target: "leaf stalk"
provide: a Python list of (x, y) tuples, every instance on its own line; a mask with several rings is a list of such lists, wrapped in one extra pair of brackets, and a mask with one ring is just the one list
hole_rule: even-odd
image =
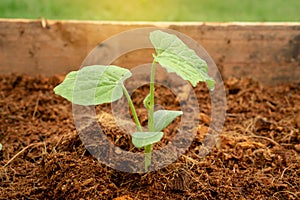
[(143, 132), (142, 127), (138, 118), (138, 116), (136, 112), (136, 110), (133, 103), (131, 98), (125, 86), (123, 85), (125, 84), (122, 84), (122, 88), (123, 92), (124, 93), (127, 100), (132, 113), (134, 119), (137, 127), (138, 131), (142, 132), (142, 130)]

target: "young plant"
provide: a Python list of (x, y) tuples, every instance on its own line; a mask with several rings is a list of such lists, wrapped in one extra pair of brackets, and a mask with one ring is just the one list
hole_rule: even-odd
[(137, 132), (132, 134), (132, 142), (135, 147), (140, 148), (144, 148), (145, 156), (144, 165), (147, 172), (151, 162), (152, 145), (160, 141), (163, 136), (163, 129), (167, 127), (177, 116), (183, 115), (181, 111), (162, 110), (154, 111), (154, 92), (156, 64), (158, 63), (169, 72), (174, 72), (183, 79), (189, 81), (194, 88), (200, 81), (206, 82), (209, 88), (213, 90), (215, 82), (212, 78), (208, 76), (208, 67), (205, 61), (200, 58), (194, 51), (187, 46), (175, 35), (158, 30), (150, 33), (150, 40), (157, 52), (153, 55), (153, 59), (150, 82), (150, 92), (144, 100), (144, 105), (148, 111), (148, 130), (144, 132), (139, 120), (132, 100), (123, 82), (131, 76), (131, 72), (127, 69), (111, 65), (107, 66), (99, 65), (87, 66), (77, 71), (70, 72), (61, 84), (54, 88), (54, 92), (59, 95), (76, 104), (83, 105), (95, 105), (113, 102), (121, 98), (124, 94), (127, 100), (137, 127)]

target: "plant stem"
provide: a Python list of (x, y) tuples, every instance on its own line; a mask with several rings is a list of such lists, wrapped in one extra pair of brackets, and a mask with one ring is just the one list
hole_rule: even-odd
[(143, 132), (142, 127), (138, 118), (134, 105), (130, 96), (125, 86), (123, 85), (125, 84), (122, 84), (122, 88), (126, 98), (127, 98), (128, 103), (130, 108), (132, 112), (133, 117), (135, 121), (138, 131)]
[[(150, 100), (148, 112), (148, 126), (149, 132), (153, 132), (154, 130), (154, 95), (155, 87), (154, 89), (155, 81), (155, 74), (156, 62), (154, 58), (151, 69), (150, 86)], [(152, 144), (145, 146), (145, 170), (148, 171), (149, 166), (151, 163)]]
[(150, 132), (154, 131), (154, 93), (155, 87), (154, 89), (155, 78), (155, 74), (156, 62), (154, 58), (152, 65), (151, 71), (150, 86), (150, 102), (149, 106), (148, 121), (148, 127)]
[(149, 167), (151, 164), (151, 160), (152, 154), (151, 156), (152, 148), (152, 144), (148, 145), (144, 147), (145, 151), (144, 157), (145, 155), (144, 161), (145, 171), (147, 172)]

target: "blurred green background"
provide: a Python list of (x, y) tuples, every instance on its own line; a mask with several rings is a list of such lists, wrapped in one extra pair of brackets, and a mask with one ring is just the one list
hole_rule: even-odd
[(235, 21), (260, 21), (264, 22), (269, 21), (300, 21), (300, 0), (125, 0), (36, 0), (0, 0), (0, 18), (28, 18), (35, 19), (43, 17), (49, 19), (74, 19), (83, 20), (138, 21), (208, 21), (220, 22)]

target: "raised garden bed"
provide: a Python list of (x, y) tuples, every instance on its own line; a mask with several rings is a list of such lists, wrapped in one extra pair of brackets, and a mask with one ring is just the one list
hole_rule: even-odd
[[(1, 117), (0, 126), (0, 142), (3, 146), (0, 156), (0, 199), (153, 199), (300, 199), (300, 84), (299, 80), (300, 70), (299, 40), (300, 28), (299, 23), (285, 24), (245, 24), (235, 23), (231, 24), (139, 23), (112, 23), (44, 21), (0, 20), (0, 27), (0, 106)], [(211, 110), (209, 94), (204, 84), (198, 84), (195, 90), (198, 100), (201, 104), (200, 121), (197, 130), (197, 134), (188, 151), (172, 164), (165, 168), (145, 174), (136, 174), (121, 172), (101, 164), (86, 150), (77, 134), (72, 118), (72, 104), (53, 93), (53, 88), (62, 81), (65, 74), (71, 70), (76, 70), (89, 51), (98, 43), (111, 36), (124, 30), (147, 26), (165, 27), (180, 31), (192, 37), (207, 49), (218, 65), (224, 79), (227, 98), (227, 116), (223, 131), (217, 144), (205, 158), (199, 158), (199, 148), (209, 127)], [(131, 146), (126, 142), (127, 138), (114, 124), (109, 105), (97, 106), (97, 111), (101, 117), (99, 123), (111, 140), (124, 149), (130, 150)], [(179, 109), (175, 97), (167, 88), (160, 88), (157, 98), (157, 103), (169, 109)], [(149, 93), (143, 86), (133, 94), (139, 116), (146, 119), (141, 99)], [(145, 61), (134, 59), (130, 54), (115, 61), (120, 65), (130, 68)], [(177, 127), (175, 122), (164, 132), (171, 137)]]

